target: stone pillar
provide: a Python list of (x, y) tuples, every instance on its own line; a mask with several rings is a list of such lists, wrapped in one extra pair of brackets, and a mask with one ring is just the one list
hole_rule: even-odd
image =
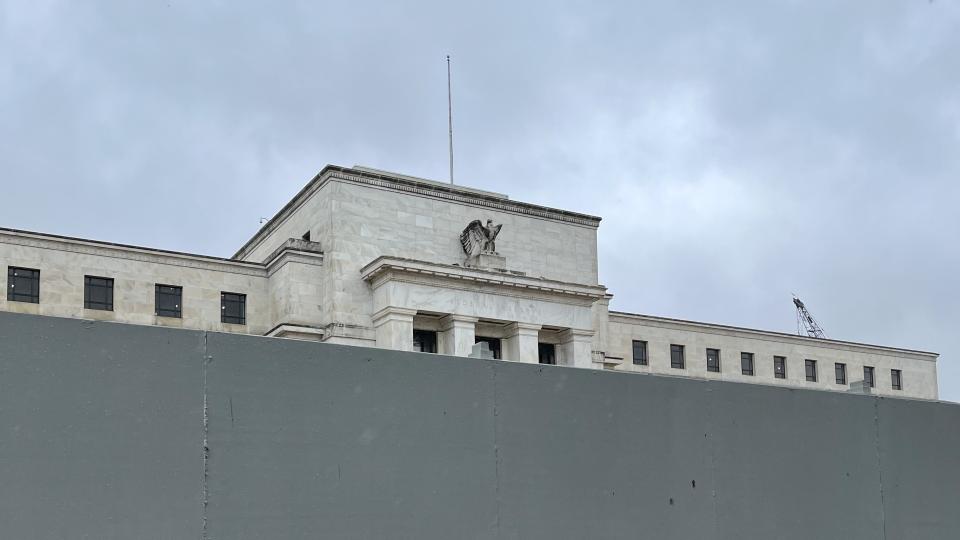
[(413, 317), (417, 310), (393, 307), (387, 307), (376, 313), (373, 317), (373, 325), (375, 329), (377, 347), (394, 350), (413, 351)]
[(507, 336), (502, 342), (504, 359), (513, 361), (529, 363), (538, 363), (539, 359), (539, 331), (542, 325), (516, 322), (508, 326), (507, 331)]
[(561, 354), (560, 363), (566, 366), (585, 368), (597, 368), (592, 359), (592, 345), (594, 332), (591, 330), (568, 329), (560, 333), (561, 341), (560, 350)]
[(475, 343), (475, 325), (479, 318), (452, 314), (441, 319), (440, 331), (438, 335), (438, 349), (440, 354), (456, 356), (469, 356)]

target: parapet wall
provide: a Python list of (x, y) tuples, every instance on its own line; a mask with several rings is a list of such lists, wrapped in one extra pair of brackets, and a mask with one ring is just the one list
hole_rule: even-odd
[(7, 538), (396, 538), (429, 539), (473, 538), (832, 539), (952, 539), (960, 536), (960, 405), (430, 355), (268, 338), (0, 313), (0, 536)]

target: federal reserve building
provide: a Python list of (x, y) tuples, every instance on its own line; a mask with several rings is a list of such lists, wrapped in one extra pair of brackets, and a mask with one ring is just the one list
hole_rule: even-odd
[(327, 166), (315, 177), (229, 259), (5, 228), (0, 230), (0, 262), (6, 267), (7, 293), (0, 298), (1, 311), (275, 337), (464, 357), (477, 356), (507, 361), (633, 373), (663, 375), (934, 400), (938, 397), (936, 353), (609, 310), (614, 292), (603, 286), (598, 271), (597, 238), (601, 217), (511, 200), (507, 195), (360, 167)]

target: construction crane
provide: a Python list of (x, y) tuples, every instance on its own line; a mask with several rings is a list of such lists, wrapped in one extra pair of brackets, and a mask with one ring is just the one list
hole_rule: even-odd
[(804, 332), (810, 337), (824, 339), (826, 336), (822, 328), (816, 319), (810, 314), (805, 305), (796, 295), (793, 295), (793, 302), (796, 308), (797, 318), (797, 334), (802, 336)]

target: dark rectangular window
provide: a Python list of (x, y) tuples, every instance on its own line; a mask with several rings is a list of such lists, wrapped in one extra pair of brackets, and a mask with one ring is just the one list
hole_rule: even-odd
[(7, 299), (9, 301), (33, 303), (39, 303), (40, 277), (40, 271), (36, 269), (32, 269), (15, 267), (8, 267), (8, 276)]
[(221, 294), (221, 322), (226, 323), (244, 325), (246, 324), (245, 317), (246, 294), (223, 292)]
[(539, 364), (556, 365), (555, 345), (547, 343), (538, 343)]
[(677, 369), (684, 369), (685, 365), (684, 352), (684, 345), (679, 345), (671, 344), (670, 348), (671, 352), (671, 367)]
[(487, 342), (490, 350), (493, 354), (493, 359), (502, 359), (501, 350), (501, 340), (498, 338), (487, 337), (483, 337), (477, 336), (475, 339), (475, 343)]
[(782, 379), (786, 379), (786, 361), (785, 357), (779, 356), (774, 356), (774, 372), (775, 378)]
[(874, 372), (874, 368), (869, 366), (864, 366), (863, 370), (864, 376), (864, 383), (870, 387), (874, 387), (875, 385)]
[(708, 348), (706, 350), (707, 372), (720, 372), (720, 349), (712, 349)]
[(891, 373), (892, 389), (897, 390), (902, 390), (902, 374), (901, 370), (897, 369), (891, 369)]
[(747, 352), (741, 352), (741, 370), (743, 375), (754, 376), (754, 354)]
[(647, 342), (643, 341), (633, 340), (632, 342), (633, 364), (638, 365), (648, 365), (647, 346)]
[(847, 384), (846, 365), (843, 363), (835, 363), (835, 380), (836, 384), (845, 385)]
[(91, 276), (85, 276), (84, 287), (84, 309), (113, 311), (113, 292), (114, 280), (110, 278)]
[(437, 353), (437, 332), (426, 330), (413, 330), (413, 350), (416, 351), (426, 353)]
[(182, 287), (178, 286), (156, 284), (155, 289), (155, 310), (157, 316), (180, 318), (182, 317)]
[(811, 360), (807, 359), (805, 362), (805, 369), (806, 381), (813, 382), (817, 382), (817, 364), (815, 360)]

